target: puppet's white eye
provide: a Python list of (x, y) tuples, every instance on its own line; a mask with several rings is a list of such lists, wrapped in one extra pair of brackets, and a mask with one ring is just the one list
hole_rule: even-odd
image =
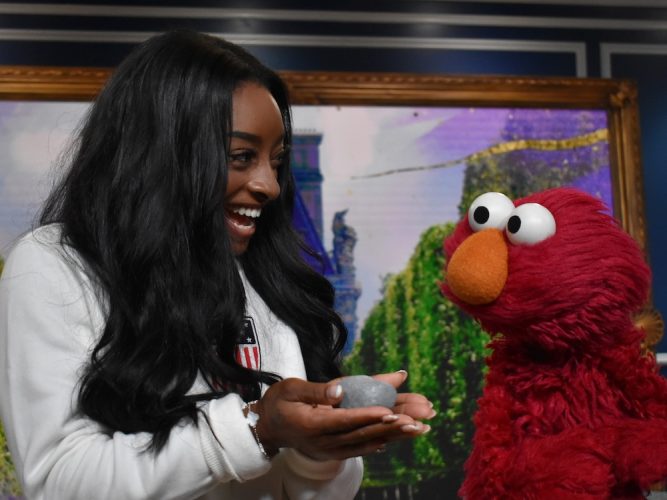
[(475, 232), (490, 228), (503, 229), (510, 214), (514, 208), (514, 204), (506, 195), (496, 192), (488, 192), (477, 197), (473, 202), (468, 211), (468, 220), (471, 228)]
[(554, 234), (556, 230), (556, 225), (554, 217), (548, 209), (541, 205), (536, 203), (525, 203), (513, 210), (507, 222), (506, 233), (509, 240), (514, 244), (524, 244), (529, 245), (538, 243), (548, 238)]

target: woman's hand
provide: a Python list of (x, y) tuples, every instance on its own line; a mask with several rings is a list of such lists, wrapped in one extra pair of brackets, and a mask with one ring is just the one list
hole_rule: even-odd
[[(326, 384), (308, 382), (298, 379), (286, 379), (271, 386), (253, 409), (261, 416), (256, 427), (259, 439), (270, 454), (282, 447), (292, 447), (312, 458), (320, 460), (341, 459), (373, 453), (383, 449), (386, 443), (402, 439), (413, 438), (431, 429), (418, 420), (431, 418), (435, 415), (427, 398), (418, 394), (399, 394), (393, 411), (379, 406), (349, 409), (335, 408), (342, 398), (342, 390), (336, 379)], [(398, 387), (408, 375), (404, 372), (376, 375), (377, 379)]]
[[(409, 416), (416, 420), (432, 419), (436, 414), (431, 403), (425, 396), (415, 393), (402, 393), (398, 392), (395, 404), (392, 411), (397, 414), (404, 414)], [(405, 381), (408, 375), (406, 371), (401, 370), (393, 373), (375, 375), (373, 378), (383, 382), (388, 383), (398, 389)]]

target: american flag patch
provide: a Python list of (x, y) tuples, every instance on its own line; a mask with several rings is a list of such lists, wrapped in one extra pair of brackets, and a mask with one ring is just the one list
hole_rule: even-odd
[(258, 345), (256, 330), (252, 317), (244, 317), (243, 324), (243, 331), (237, 343), (235, 351), (235, 355), (237, 363), (248, 369), (256, 370), (260, 370), (261, 360), (259, 343)]

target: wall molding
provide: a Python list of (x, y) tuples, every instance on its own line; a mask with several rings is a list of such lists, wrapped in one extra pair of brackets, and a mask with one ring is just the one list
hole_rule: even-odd
[(613, 71), (611, 58), (613, 54), (625, 54), (648, 55), (667, 55), (667, 44), (632, 44), (610, 43), (600, 43), (600, 60), (601, 76), (604, 78), (613, 78)]
[[(244, 46), (328, 47), (351, 48), (462, 50), (555, 53), (568, 53), (574, 55), (576, 77), (585, 77), (587, 73), (586, 46), (584, 42), (571, 42), (532, 40), (507, 40), (501, 39), (393, 37), (353, 36), (283, 35), (277, 34), (210, 33)], [(139, 43), (157, 33), (140, 31), (98, 31), (76, 30), (40, 30), (0, 29), (0, 40), (15, 41), (58, 42)]]
[(254, 20), (300, 22), (352, 23), (375, 24), (432, 24), (454, 26), (526, 28), (551, 29), (561, 31), (565, 29), (667, 31), (667, 21), (657, 19), (642, 19), (538, 16), (440, 13), (408, 12), (276, 9), (245, 9), (218, 7), (172, 7), (116, 5), (70, 4), (49, 4), (0, 2), (0, 14), (54, 16), (101, 17), (133, 17), (162, 19), (200, 19), (225, 21), (232, 20)]

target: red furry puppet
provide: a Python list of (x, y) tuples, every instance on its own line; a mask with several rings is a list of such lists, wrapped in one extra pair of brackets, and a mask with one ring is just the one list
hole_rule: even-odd
[(514, 202), (500, 193), (487, 193), (475, 199), (466, 217), (444, 243), (448, 261), (443, 292), (493, 335), (484, 392), (474, 419), (476, 431), (460, 495), (467, 499), (575, 499), (642, 498), (651, 485), (667, 478), (667, 380), (659, 375), (654, 357), (641, 350), (645, 332), (633, 323), (633, 317), (647, 301), (651, 273), (636, 242), (617, 225), (600, 200), (574, 189), (560, 188), (538, 193)]

